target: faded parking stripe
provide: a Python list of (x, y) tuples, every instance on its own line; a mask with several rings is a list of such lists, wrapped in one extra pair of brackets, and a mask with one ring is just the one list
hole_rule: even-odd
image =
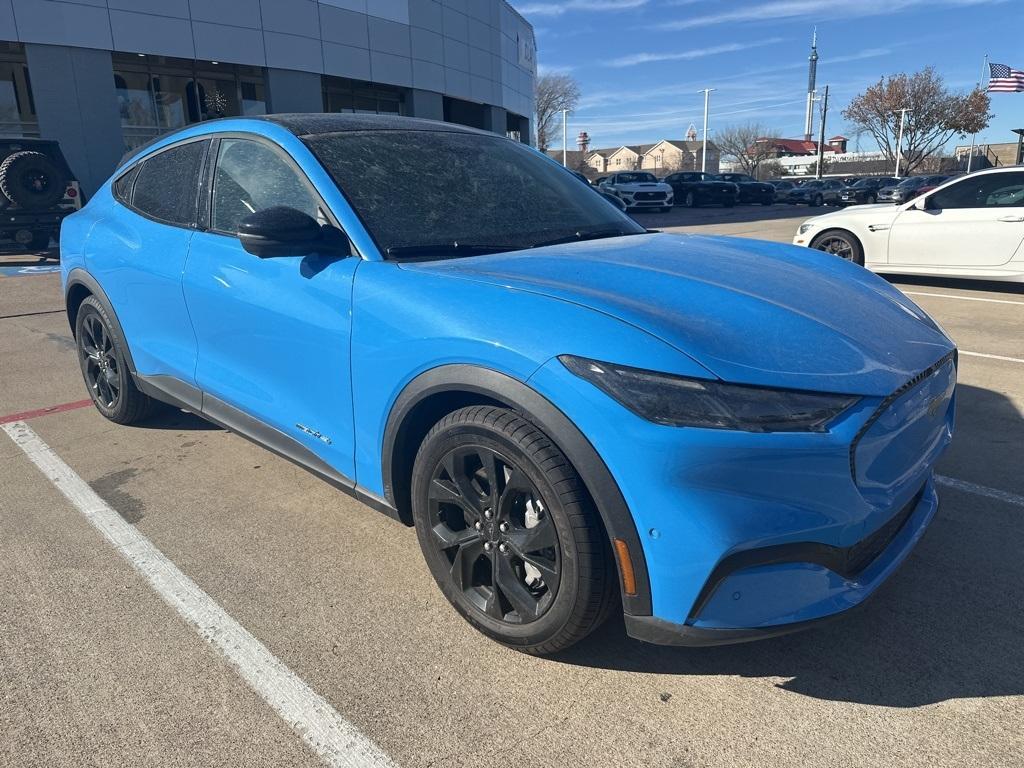
[(1024, 507), (1024, 496), (996, 489), (941, 475), (935, 475), (936, 483), (958, 490), (982, 496), (1020, 507)]
[(3, 429), (45, 476), (136, 570), (160, 597), (177, 611), (203, 638), (222, 653), (245, 681), (296, 733), (327, 765), (342, 768), (395, 768), (393, 761), (243, 627), (239, 624), (132, 525), (126, 522), (105, 502), (23, 421), (2, 425)]

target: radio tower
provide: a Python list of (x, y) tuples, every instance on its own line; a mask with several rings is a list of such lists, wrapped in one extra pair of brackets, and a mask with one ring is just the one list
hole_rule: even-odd
[(812, 45), (809, 57), (809, 66), (807, 98), (804, 141), (811, 141), (813, 137), (814, 109), (815, 96), (816, 92), (816, 69), (818, 60), (816, 26), (812, 37)]

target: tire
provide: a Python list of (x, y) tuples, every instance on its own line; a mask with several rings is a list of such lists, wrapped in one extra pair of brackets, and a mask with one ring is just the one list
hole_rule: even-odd
[(68, 181), (60, 167), (44, 153), (30, 151), (12, 153), (0, 165), (0, 193), (9, 201), (27, 210), (37, 210), (50, 208), (64, 197)]
[(821, 207), (823, 203), (823, 197), (820, 195), (816, 195), (812, 202), (812, 207)]
[(723, 203), (724, 207), (728, 208), (732, 208), (736, 205), (736, 201), (735, 200), (731, 200)]
[(876, 196), (872, 194), (868, 194), (866, 198), (866, 204), (875, 204), (877, 200)]
[(138, 390), (125, 362), (124, 350), (111, 330), (113, 325), (104, 307), (92, 295), (84, 299), (78, 309), (75, 326), (76, 345), (81, 369), (90, 397), (98, 411), (107, 419), (116, 423), (126, 425), (142, 421), (154, 411), (158, 402)]
[[(510, 410), (495, 406), (469, 406), (447, 415), (430, 430), (417, 451), (411, 484), (413, 516), (421, 548), (433, 577), (449, 602), (474, 628), (498, 642), (529, 654), (541, 655), (559, 652), (584, 638), (605, 620), (617, 595), (617, 581), (608, 543), (597, 513), (578, 474), (558, 448), (532, 423)], [(501, 477), (500, 486), (486, 479)]]
[(835, 255), (862, 266), (864, 265), (863, 247), (857, 238), (851, 233), (845, 230), (833, 229), (823, 231), (812, 240), (809, 247)]
[(688, 208), (693, 208), (697, 206), (697, 200), (695, 195), (692, 191), (688, 191), (685, 195), (684, 200), (684, 206)]

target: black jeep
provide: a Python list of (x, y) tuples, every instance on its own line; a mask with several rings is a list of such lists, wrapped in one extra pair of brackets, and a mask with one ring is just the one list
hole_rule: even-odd
[(13, 240), (16, 247), (22, 250), (42, 251), (48, 248), (51, 237), (57, 240), (62, 218), (81, 208), (83, 201), (78, 181), (74, 178), (57, 141), (38, 139), (0, 138), (0, 240)]

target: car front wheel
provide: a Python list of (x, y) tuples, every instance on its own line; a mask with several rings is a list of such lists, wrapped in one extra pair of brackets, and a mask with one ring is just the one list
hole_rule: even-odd
[(859, 241), (850, 233), (843, 230), (825, 230), (811, 241), (810, 247), (831, 254), (860, 265), (864, 264), (863, 250)]
[(697, 202), (695, 196), (693, 192), (687, 192), (684, 199), (684, 203), (685, 207), (690, 208), (696, 207)]
[(476, 629), (497, 641), (525, 652), (538, 655), (557, 652), (581, 640), (602, 622), (611, 609), (616, 583), (608, 545), (595, 508), (579, 476), (559, 449), (531, 423), (510, 410), (495, 406), (471, 406), (451, 413), (432, 428), (422, 442), (415, 461), (412, 480), (413, 515), (420, 545), (433, 577), (450, 603)]

